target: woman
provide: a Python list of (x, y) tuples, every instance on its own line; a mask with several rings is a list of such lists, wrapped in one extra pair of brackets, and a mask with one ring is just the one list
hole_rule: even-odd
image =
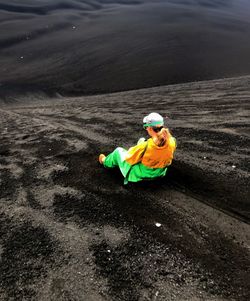
[(107, 168), (119, 167), (124, 177), (124, 184), (131, 182), (137, 182), (143, 180), (153, 179), (165, 176), (168, 167), (172, 162), (173, 157), (176, 146), (176, 141), (167, 128), (164, 128), (164, 121), (162, 116), (157, 113), (151, 113), (143, 118), (143, 125), (150, 137), (146, 142), (144, 138), (139, 139), (138, 144), (130, 148), (128, 151), (123, 148), (119, 147), (106, 157), (104, 154), (100, 154), (99, 159), (100, 164), (102, 164)]

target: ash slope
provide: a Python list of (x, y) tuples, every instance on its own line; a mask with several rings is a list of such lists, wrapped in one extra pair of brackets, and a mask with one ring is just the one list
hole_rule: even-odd
[(40, 90), (47, 93), (60, 93), (66, 95), (82, 95), (135, 89), (176, 83), (245, 75), (250, 73), (250, 22), (250, 6), (247, 0), (200, 0), (194, 1), (160, 0), (156, 1), (142, 0), (41, 0), (31, 1), (1, 0), (0, 7), (0, 97)]
[[(162, 300), (249, 300), (249, 278), (250, 246), (249, 225), (241, 220), (249, 221), (249, 115), (250, 77), (228, 79), (169, 86), (119, 93), (86, 97), (27, 102), (23, 100), (15, 104), (2, 105), (0, 112), (1, 133), (0, 166), (0, 201), (0, 300), (20, 299), (43, 300)], [(143, 115), (155, 110), (167, 117), (166, 122), (179, 143), (176, 158), (166, 177), (160, 181), (123, 187), (120, 172), (104, 170), (97, 162), (99, 152), (109, 152), (118, 145), (126, 147), (134, 144), (140, 136), (145, 134), (140, 124)], [(156, 227), (157, 221), (162, 227)]]

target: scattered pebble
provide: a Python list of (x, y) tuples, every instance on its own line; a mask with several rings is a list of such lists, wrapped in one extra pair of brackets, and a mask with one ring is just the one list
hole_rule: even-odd
[(234, 165), (232, 165), (233, 170), (235, 168), (237, 167)]
[(72, 26), (72, 29), (76, 29), (76, 26)]
[(204, 156), (204, 160), (205, 159), (208, 157)]
[(22, 56), (19, 58), (23, 59), (25, 57)]
[(159, 223), (154, 224), (157, 226), (155, 227), (161, 227), (161, 224)]
[(111, 250), (107, 250), (108, 253), (111, 253)]

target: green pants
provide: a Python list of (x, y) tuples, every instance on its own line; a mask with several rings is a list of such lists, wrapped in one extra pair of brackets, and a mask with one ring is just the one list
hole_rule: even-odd
[(106, 157), (104, 163), (104, 167), (109, 168), (119, 167), (120, 170), (125, 179), (124, 183), (127, 184), (126, 177), (130, 170), (132, 166), (125, 161), (125, 158), (127, 151), (126, 149), (119, 147), (118, 147), (111, 153)]
[(112, 153), (107, 156), (104, 162), (104, 167), (109, 168), (119, 167), (119, 168), (121, 172), (124, 177), (124, 184), (127, 184), (129, 182), (137, 182), (143, 180), (151, 180), (160, 177), (165, 176), (165, 175), (167, 171), (167, 167), (161, 168), (151, 168), (144, 165), (140, 162), (136, 163), (138, 164), (131, 165), (125, 161), (126, 153), (127, 155), (127, 150), (123, 148), (119, 147), (112, 152)]

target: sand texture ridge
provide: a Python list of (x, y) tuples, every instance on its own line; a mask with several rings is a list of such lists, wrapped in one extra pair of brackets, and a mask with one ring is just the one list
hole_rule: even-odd
[[(29, 99), (24, 97), (11, 102), (2, 101), (0, 108), (0, 300), (209, 300), (250, 300), (250, 229), (249, 225), (250, 211), (249, 185), (250, 131), (249, 118), (250, 76), (217, 80), (196, 82), (101, 95), (66, 98)], [(166, 119), (166, 123), (177, 140), (178, 146), (175, 159), (166, 177), (160, 180), (124, 186), (122, 177), (117, 170), (105, 170), (98, 162), (99, 152), (108, 153), (118, 146), (128, 147), (134, 145), (145, 133), (141, 125), (142, 117), (152, 111), (160, 112)]]

